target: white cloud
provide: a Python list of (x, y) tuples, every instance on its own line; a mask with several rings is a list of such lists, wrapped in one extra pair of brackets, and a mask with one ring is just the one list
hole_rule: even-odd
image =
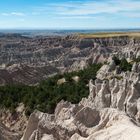
[(3, 13), (0, 15), (5, 16), (9, 16), (9, 13)]
[(9, 13), (3, 13), (0, 15), (5, 16), (25, 16), (25, 14), (20, 12), (11, 12)]
[(24, 13), (16, 12), (12, 12), (11, 15), (20, 16), (25, 16), (25, 14)]
[(131, 13), (131, 17), (134, 16), (135, 18), (135, 14), (140, 13), (140, 1), (136, 0), (114, 0), (94, 1), (88, 0), (90, 1), (83, 1), (85, 2), (79, 1), (75, 2), (71, 1), (67, 2), (60, 2), (56, 4), (57, 3), (51, 4), (46, 4), (46, 6), (39, 7), (35, 10), (46, 13), (47, 14), (51, 14), (61, 16), (79, 16), (81, 17), (82, 15), (84, 19), (86, 17), (84, 16), (89, 16), (89, 15), (93, 16), (97, 14), (119, 14), (123, 16), (130, 16), (127, 14), (123, 15), (124, 11), (126, 14), (127, 12)]

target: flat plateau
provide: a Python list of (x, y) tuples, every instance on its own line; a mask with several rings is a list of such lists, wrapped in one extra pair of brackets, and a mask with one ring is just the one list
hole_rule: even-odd
[(122, 36), (126, 37), (124, 36), (131, 37), (140, 37), (140, 32), (102, 32), (100, 33), (93, 33), (89, 34), (91, 33), (85, 34), (80, 34), (78, 35), (82, 38), (99, 38), (114, 37), (124, 37)]

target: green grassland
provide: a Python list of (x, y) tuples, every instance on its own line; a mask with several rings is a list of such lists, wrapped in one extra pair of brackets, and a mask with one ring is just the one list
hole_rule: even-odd
[(132, 37), (140, 37), (140, 32), (103, 32), (101, 33), (93, 33), (89, 34), (91, 33), (87, 34), (80, 34), (78, 35), (82, 38), (99, 38), (114, 37), (121, 37), (125, 36)]

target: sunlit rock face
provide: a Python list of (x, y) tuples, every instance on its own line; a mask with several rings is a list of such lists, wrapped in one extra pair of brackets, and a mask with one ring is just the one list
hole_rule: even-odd
[(140, 122), (140, 82), (139, 71), (134, 70), (134, 67), (137, 67), (139, 64), (134, 63), (131, 72), (123, 72), (114, 76), (121, 76), (121, 79), (115, 77), (111, 79), (107, 79), (109, 75), (112, 77), (117, 66), (112, 67), (112, 61), (108, 66), (109, 72), (106, 72), (106, 75), (104, 75), (103, 70), (107, 68), (104, 65), (98, 72), (98, 74), (101, 79), (98, 79), (93, 82), (93, 80), (89, 80), (89, 94), (88, 98), (83, 98), (79, 103), (75, 105), (68, 102), (62, 101), (57, 105), (56, 109), (54, 114), (42, 113), (36, 110), (30, 117), (27, 128), (22, 139), (23, 140), (41, 140), (45, 139), (58, 140), (101, 140), (105, 139), (112, 140), (126, 140), (124, 139), (133, 140), (139, 140), (140, 136), (140, 130), (139, 126)]

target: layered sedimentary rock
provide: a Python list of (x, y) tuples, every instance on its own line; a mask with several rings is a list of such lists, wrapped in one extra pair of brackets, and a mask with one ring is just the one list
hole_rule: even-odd
[(77, 70), (85, 68), (88, 64), (106, 61), (111, 55), (116, 53), (120, 57), (124, 56), (131, 59), (140, 55), (140, 37), (131, 37), (127, 36), (113, 37), (95, 38), (81, 37), (76, 35), (62, 36), (45, 36), (25, 37), (19, 34), (5, 34), (0, 36), (0, 84), (13, 83), (36, 84), (40, 81), (45, 79), (49, 76), (62, 72), (71, 71)]

